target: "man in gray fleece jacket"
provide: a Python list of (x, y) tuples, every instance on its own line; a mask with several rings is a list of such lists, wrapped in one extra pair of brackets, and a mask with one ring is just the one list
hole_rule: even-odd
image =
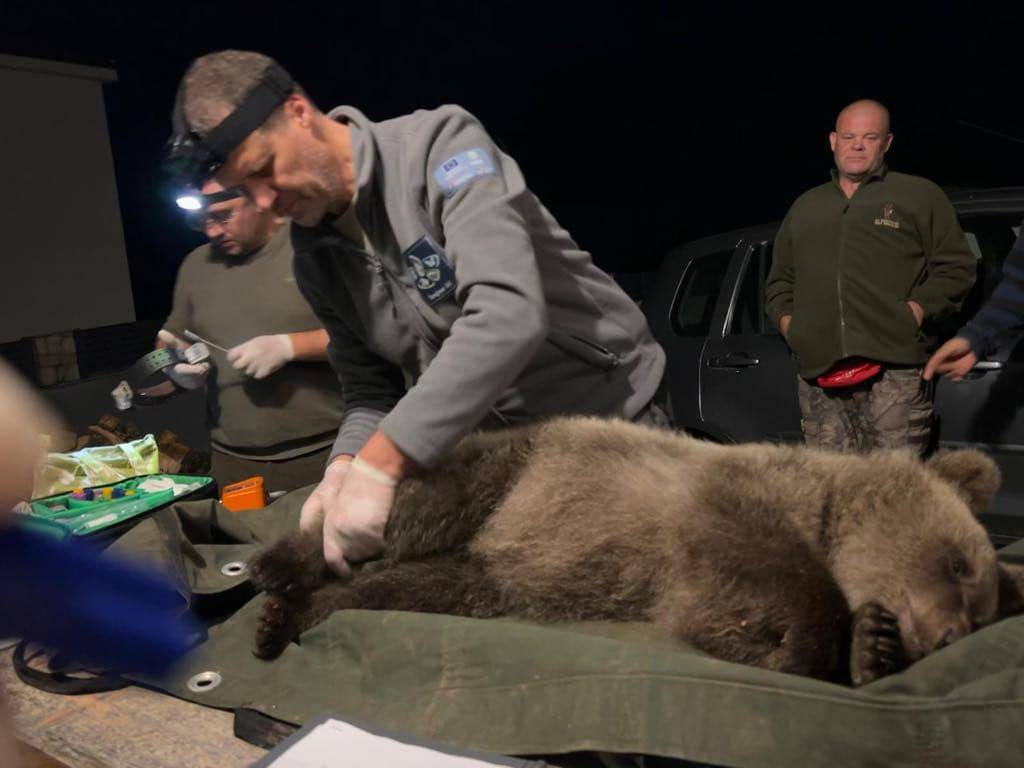
[(226, 50), (195, 60), (183, 79), (178, 97), (185, 123), (199, 142), (235, 116), (261, 82), (274, 79), (269, 118), (232, 147), (221, 144), (214, 175), (224, 187), (241, 187), (257, 205), (292, 219), (297, 284), (329, 332), (329, 356), (340, 378), (347, 409), (324, 479), (302, 509), (302, 526), (324, 525), (324, 555), (337, 572), (379, 553), (397, 482), (417, 467), (436, 464), (462, 436), (481, 426), (521, 423), (556, 414), (579, 413), (658, 421), (663, 417), (654, 403), (666, 362), (639, 309), (572, 239), (527, 187), (517, 163), (498, 148), (474, 116), (454, 105), (375, 123), (351, 106), (321, 113), (282, 69), (262, 54)]

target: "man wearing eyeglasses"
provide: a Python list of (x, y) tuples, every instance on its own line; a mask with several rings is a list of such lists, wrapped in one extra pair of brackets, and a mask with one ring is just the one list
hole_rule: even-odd
[(187, 349), (186, 330), (225, 349), (211, 348), (211, 361), (196, 364), (180, 363), (166, 372), (178, 386), (192, 390), (206, 384), (212, 453), (212, 474), (221, 486), (254, 475), (263, 475), (267, 490), (288, 490), (319, 481), (343, 415), (342, 400), (335, 375), (326, 361), (327, 333), (297, 289), (292, 270), (293, 254), (287, 226), (272, 212), (259, 210), (238, 190), (226, 190), (211, 179), (202, 188), (205, 205), (189, 217), (191, 225), (204, 233), (210, 242), (192, 251), (183, 262), (176, 281), (172, 311), (158, 335), (157, 345)]

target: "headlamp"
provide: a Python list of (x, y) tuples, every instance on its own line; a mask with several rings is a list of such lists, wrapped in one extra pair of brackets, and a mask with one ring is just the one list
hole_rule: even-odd
[(202, 194), (198, 195), (194, 193), (186, 193), (176, 197), (176, 203), (180, 209), (190, 212), (195, 212), (200, 210), (205, 207), (202, 201)]
[(179, 87), (172, 116), (172, 135), (166, 145), (164, 167), (178, 187), (197, 189), (219, 169), (233, 150), (250, 134), (264, 123), (273, 112), (293, 92), (294, 84), (289, 74), (276, 63), (271, 63), (255, 86), (246, 94), (239, 105), (205, 136), (201, 136), (188, 125), (184, 110), (184, 83)]
[(188, 212), (202, 212), (211, 205), (244, 196), (244, 192), (238, 186), (209, 194), (203, 194), (194, 190), (190, 190), (179, 195), (175, 200), (178, 207)]
[(176, 205), (185, 212), (186, 223), (191, 229), (201, 232), (205, 231), (208, 218), (207, 210), (211, 205), (246, 196), (241, 188), (236, 187), (208, 194), (203, 194), (192, 189), (176, 197)]

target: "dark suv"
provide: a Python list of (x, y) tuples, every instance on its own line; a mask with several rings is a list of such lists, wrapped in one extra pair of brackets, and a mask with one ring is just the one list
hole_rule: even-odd
[[(802, 440), (796, 390), (796, 365), (785, 342), (764, 313), (764, 284), (771, 266), (773, 242), (778, 223), (739, 230), (685, 244), (668, 253), (644, 305), (652, 330), (667, 352), (669, 396), (677, 426), (693, 434), (722, 442)], [(981, 362), (960, 384), (940, 379), (936, 386), (937, 441), (940, 447), (974, 446), (986, 450), (999, 462), (1004, 474), (1003, 488), (990, 515), (983, 521), (999, 541), (1024, 537), (1024, 408), (1024, 346), (1024, 327), (1003, 335), (989, 359)], [(956, 192), (949, 194), (978, 263), (978, 279), (961, 312), (935, 331), (948, 337), (977, 311), (1001, 278), (1001, 264), (1019, 232), (1024, 212), (1023, 187)]]

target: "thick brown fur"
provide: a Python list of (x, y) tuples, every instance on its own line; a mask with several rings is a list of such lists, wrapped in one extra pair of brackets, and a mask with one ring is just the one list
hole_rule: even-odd
[(328, 577), (317, 536), (294, 535), (272, 546), (253, 561), (253, 581), (269, 593), (254, 652), (267, 659), (280, 653), (286, 644), (336, 610), (350, 608), (414, 610), (480, 617), (508, 615), (539, 621), (598, 619), (654, 621), (676, 637), (720, 658), (783, 671), (862, 684), (892, 672), (991, 621), (1021, 601), (1023, 579), (997, 567), (995, 552), (974, 516), (988, 505), (1000, 482), (996, 464), (976, 450), (941, 453), (926, 463), (900, 450), (857, 456), (768, 444), (721, 446), (671, 432), (612, 420), (573, 418), (474, 436), (460, 443), (444, 466), (401, 482), (386, 533), (385, 557), (360, 569), (347, 584)]

